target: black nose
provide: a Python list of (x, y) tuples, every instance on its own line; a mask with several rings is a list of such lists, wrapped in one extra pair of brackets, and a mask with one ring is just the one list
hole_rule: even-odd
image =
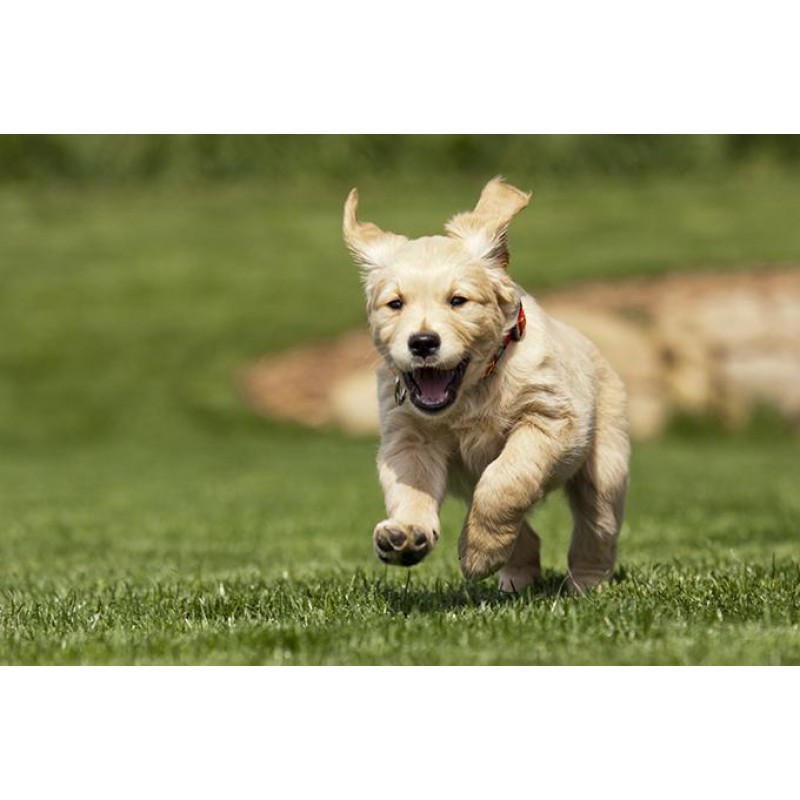
[(439, 348), (441, 344), (441, 340), (438, 334), (429, 332), (411, 334), (407, 344), (412, 354), (423, 358), (434, 354)]

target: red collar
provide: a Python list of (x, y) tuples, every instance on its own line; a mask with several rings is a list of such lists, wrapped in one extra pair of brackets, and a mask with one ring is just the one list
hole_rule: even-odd
[(526, 326), (526, 317), (522, 303), (520, 300), (517, 318), (515, 326), (505, 333), (502, 342), (488, 364), (482, 379), (489, 378), (495, 371), (497, 363), (511, 342), (519, 341), (523, 337)]

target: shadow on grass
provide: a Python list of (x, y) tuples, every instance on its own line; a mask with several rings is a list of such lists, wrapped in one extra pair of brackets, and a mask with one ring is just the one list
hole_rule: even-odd
[(543, 598), (552, 598), (568, 594), (566, 573), (546, 573), (536, 584), (517, 594), (506, 593), (499, 590), (493, 582), (473, 583), (453, 581), (435, 580), (432, 585), (415, 586), (411, 572), (405, 585), (395, 584), (381, 584), (379, 590), (389, 606), (393, 611), (407, 615), (413, 612), (422, 613), (433, 613), (458, 610), (466, 608), (497, 607), (516, 602), (534, 602)]
[[(438, 579), (431, 585), (415, 586), (411, 572), (405, 585), (381, 583), (377, 588), (391, 609), (406, 616), (412, 612), (423, 613), (434, 613), (469, 608), (486, 608), (499, 607), (512, 603), (535, 603), (545, 599), (572, 596), (567, 587), (567, 572), (547, 571), (539, 581), (517, 594), (508, 593), (500, 591), (493, 580), (480, 583), (471, 583), (457, 580), (449, 581)], [(610, 580), (610, 584), (617, 584), (626, 580), (628, 576), (626, 569), (620, 566)]]

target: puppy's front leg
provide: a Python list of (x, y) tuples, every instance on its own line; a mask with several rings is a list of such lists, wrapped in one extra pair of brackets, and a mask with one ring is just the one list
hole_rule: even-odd
[(379, 478), (383, 489), (388, 518), (377, 525), (372, 536), (377, 557), (385, 563), (410, 567), (423, 559), (439, 540), (439, 511), (446, 489), (448, 452), (443, 444), (411, 432), (403, 432), (386, 439), (379, 450), (378, 459)]
[(506, 564), (514, 551), (515, 542), (527, 511), (542, 497), (556, 461), (553, 437), (541, 428), (529, 424), (518, 427), (510, 436), (502, 452), (484, 471), (476, 486), (467, 518), (459, 542), (459, 553), (461, 569), (466, 578), (476, 580), (484, 578)]

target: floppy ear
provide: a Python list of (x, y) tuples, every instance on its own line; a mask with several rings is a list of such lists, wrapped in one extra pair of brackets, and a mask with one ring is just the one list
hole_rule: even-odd
[(382, 231), (377, 225), (370, 223), (362, 223), (357, 219), (358, 199), (358, 191), (354, 187), (349, 194), (344, 206), (343, 229), (344, 240), (353, 257), (363, 268), (370, 269), (383, 266), (392, 252), (407, 241), (406, 237)]
[(456, 215), (446, 225), (446, 231), (453, 237), (461, 240), (474, 256), (487, 262), (493, 266), (506, 268), (509, 261), (507, 238), (508, 225), (515, 216), (528, 205), (531, 195), (512, 186), (498, 176), (487, 183), (474, 210)]

